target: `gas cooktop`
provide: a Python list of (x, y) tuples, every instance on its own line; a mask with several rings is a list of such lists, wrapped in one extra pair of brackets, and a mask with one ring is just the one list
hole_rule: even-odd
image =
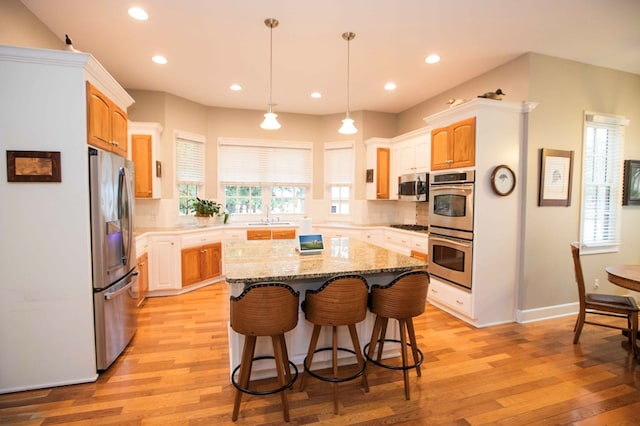
[(412, 231), (417, 232), (427, 232), (428, 230), (428, 226), (423, 225), (411, 224), (391, 224), (390, 227), (399, 229)]

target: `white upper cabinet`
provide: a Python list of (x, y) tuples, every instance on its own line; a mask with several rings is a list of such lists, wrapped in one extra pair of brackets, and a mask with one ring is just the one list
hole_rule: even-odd
[(431, 154), (430, 145), (430, 128), (422, 128), (399, 136), (392, 139), (392, 161), (395, 166), (396, 177), (400, 175), (421, 172), (430, 172), (430, 158)]

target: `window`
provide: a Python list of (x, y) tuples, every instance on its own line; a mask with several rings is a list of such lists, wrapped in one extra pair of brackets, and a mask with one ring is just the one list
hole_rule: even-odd
[(179, 215), (188, 215), (190, 212), (191, 201), (203, 193), (204, 179), (204, 137), (197, 135), (189, 134), (182, 132), (176, 132), (175, 138), (176, 150), (176, 178), (178, 193)]
[(341, 215), (348, 215), (350, 212), (351, 189), (354, 181), (354, 147), (353, 142), (331, 142), (325, 143), (325, 156), (324, 160), (325, 168), (325, 181), (328, 190), (330, 203), (330, 214)]
[(621, 199), (622, 156), (624, 141), (624, 125), (628, 124), (628, 120), (621, 117), (615, 117), (595, 114), (586, 112), (585, 117), (585, 124), (583, 154), (581, 224), (581, 244), (583, 253), (596, 253), (617, 251), (619, 243), (619, 222)]
[(306, 213), (306, 202), (312, 174), (312, 144), (304, 142), (260, 141), (229, 139), (219, 139), (219, 180), (224, 189), (226, 209), (233, 214), (260, 214), (264, 213), (281, 214)]

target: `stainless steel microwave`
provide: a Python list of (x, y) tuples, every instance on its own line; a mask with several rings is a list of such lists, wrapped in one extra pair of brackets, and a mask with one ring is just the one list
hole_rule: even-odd
[(398, 179), (398, 199), (403, 201), (422, 202), (428, 201), (429, 181), (429, 173), (413, 173), (399, 176)]

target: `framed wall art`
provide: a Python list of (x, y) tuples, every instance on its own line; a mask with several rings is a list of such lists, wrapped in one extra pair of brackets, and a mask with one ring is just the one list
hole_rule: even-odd
[(60, 152), (43, 151), (12, 151), (6, 150), (7, 170), (7, 178), (8, 182), (61, 182), (61, 156)]
[(540, 168), (539, 197), (538, 206), (570, 206), (571, 198), (572, 171), (574, 151), (567, 151), (544, 148), (540, 150)]
[(626, 206), (629, 205), (640, 205), (640, 160), (624, 160), (623, 200), (622, 204)]

